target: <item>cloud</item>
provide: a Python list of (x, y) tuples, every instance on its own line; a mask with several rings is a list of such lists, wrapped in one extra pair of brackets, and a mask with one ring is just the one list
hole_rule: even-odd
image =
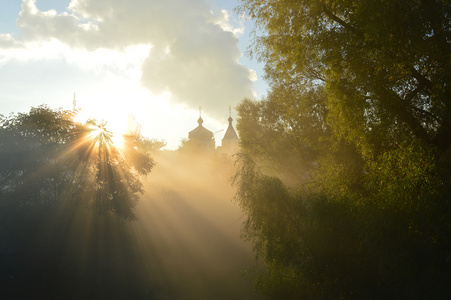
[(229, 105), (234, 105), (245, 96), (252, 96), (252, 84), (250, 71), (238, 63), (241, 54), (236, 44), (236, 37), (230, 32), (224, 31), (216, 24), (199, 22), (190, 23), (186, 30), (180, 31), (171, 44), (164, 47), (156, 47), (152, 48), (149, 55), (143, 65), (142, 83), (153, 91), (157, 92), (170, 91), (180, 101), (192, 106), (202, 106), (207, 112), (212, 113), (217, 117), (224, 116)]
[(150, 49), (141, 66), (142, 74), (141, 83), (154, 94), (170, 92), (172, 100), (196, 108), (200, 106), (213, 117), (222, 118), (226, 115), (228, 106), (235, 106), (243, 97), (253, 97), (253, 72), (238, 62), (241, 55), (238, 45), (237, 35), (242, 31), (242, 27), (237, 27), (230, 23), (228, 13), (224, 11), (215, 11), (202, 0), (72, 0), (69, 5), (67, 11), (59, 14), (55, 10), (41, 11), (36, 7), (36, 0), (23, 0), (22, 7), (18, 22), (21, 31), (19, 39), (15, 41), (9, 36), (0, 36), (0, 47), (5, 48), (20, 44), (20, 39), (24, 42), (49, 41), (56, 40), (74, 49), (94, 52), (100, 49), (123, 51), (137, 45), (147, 45)]
[(12, 34), (0, 34), (0, 49), (5, 49), (18, 48), (24, 46), (20, 42), (15, 40), (11, 35)]

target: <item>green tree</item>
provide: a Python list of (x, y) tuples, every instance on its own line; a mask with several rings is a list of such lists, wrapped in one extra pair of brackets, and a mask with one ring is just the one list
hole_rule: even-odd
[(446, 150), (451, 140), (451, 111), (449, 104), (451, 93), (450, 80), (451, 76), (450, 1), (353, 1), (341, 0), (337, 1), (243, 0), (238, 10), (254, 20), (265, 35), (256, 37), (255, 47), (250, 51), (266, 63), (266, 75), (271, 87), (299, 85), (310, 87), (320, 84), (326, 88), (330, 112), (329, 119), (336, 132), (362, 146), (371, 146), (371, 150), (391, 145), (390, 136), (396, 141), (400, 134), (419, 138)]
[(266, 77), (270, 85), (267, 98), (257, 101), (244, 100), (238, 108), (239, 118), (237, 126), (241, 140), (241, 153), (238, 160), (239, 168), (235, 181), (238, 188), (237, 199), (248, 217), (244, 227), (244, 235), (254, 243), (257, 253), (265, 264), (265, 269), (257, 275), (257, 287), (271, 298), (298, 299), (442, 299), (450, 297), (451, 269), (449, 258), (451, 251), (451, 201), (450, 108), (451, 82), (450, 1), (343, 1), (242, 0), (238, 11), (255, 21), (262, 35), (255, 37), (255, 45), (249, 52), (265, 62)]

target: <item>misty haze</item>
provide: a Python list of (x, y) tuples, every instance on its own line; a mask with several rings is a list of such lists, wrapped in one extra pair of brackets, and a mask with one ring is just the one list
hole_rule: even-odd
[(72, 121), (77, 111), (60, 111), (41, 106), (33, 109), (28, 113), (2, 119), (1, 144), (2, 195), (1, 228), (1, 296), (10, 299), (42, 298), (47, 299), (131, 299), (247, 299), (257, 297), (252, 287), (252, 277), (245, 272), (257, 266), (251, 244), (240, 238), (241, 226), (245, 217), (237, 203), (232, 201), (236, 191), (231, 185), (234, 174), (233, 149), (226, 146), (237, 146), (238, 139), (230, 117), (228, 132), (236, 142), (223, 140), (223, 147), (215, 149), (213, 133), (201, 125), (204, 121), (199, 117), (198, 124), (178, 151), (159, 150), (165, 143), (141, 137), (138, 124), (118, 141), (107, 129), (107, 125), (92, 120), (83, 125)]
[(432, 300), (451, 299), (451, 0), (369, 1), (326, 0), (0, 0), (0, 299), (282, 299), (333, 300), (387, 299)]

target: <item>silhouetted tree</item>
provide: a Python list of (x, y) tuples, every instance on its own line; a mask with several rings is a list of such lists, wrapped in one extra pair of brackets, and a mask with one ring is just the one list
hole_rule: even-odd
[(139, 176), (149, 174), (154, 164), (150, 156), (155, 143), (142, 137), (139, 132), (131, 132), (124, 137), (123, 149), (119, 150), (112, 142), (112, 133), (107, 130), (105, 124), (99, 124), (93, 119), (84, 124), (74, 122), (75, 111), (52, 110), (44, 105), (36, 108), (32, 108), (28, 114), (18, 114), (2, 119), (0, 133), (1, 137), (0, 148), (1, 158), (0, 167), (1, 205), (28, 206), (37, 209), (42, 206), (77, 200), (89, 205), (93, 210), (103, 213), (112, 212), (116, 215), (128, 219), (134, 219), (133, 209), (142, 190), (142, 186)]
[[(77, 112), (51, 109), (46, 106), (39, 106), (26, 113), (14, 114), (0, 119), (0, 286), (0, 299), (26, 299), (33, 297), (76, 299), (85, 298), (114, 297), (133, 286), (137, 287), (144, 283), (130, 257), (136, 248), (127, 223), (135, 218), (134, 208), (143, 190), (141, 177), (149, 173), (154, 165), (151, 154), (163, 147), (164, 143), (143, 138), (138, 127), (125, 134), (119, 147), (112, 142), (112, 133), (107, 130), (107, 126), (92, 119), (82, 125), (73, 120)], [(144, 290), (137, 290), (127, 293), (133, 298), (137, 296), (144, 297)]]

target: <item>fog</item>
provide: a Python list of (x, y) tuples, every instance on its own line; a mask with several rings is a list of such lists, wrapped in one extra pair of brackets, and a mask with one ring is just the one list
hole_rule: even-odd
[(156, 290), (159, 296), (172, 298), (215, 299), (250, 299), (252, 287), (251, 277), (242, 275), (244, 270), (252, 268), (255, 264), (250, 245), (245, 243), (240, 237), (240, 228), (243, 220), (243, 216), (238, 206), (231, 201), (234, 195), (234, 189), (229, 185), (233, 172), (233, 162), (225, 157), (201, 155), (194, 156), (176, 152), (164, 152), (156, 157), (157, 166), (147, 180), (145, 195), (137, 208), (138, 218), (134, 233), (139, 234), (140, 249), (152, 251), (151, 255), (145, 255), (147, 267), (155, 276)]
[(235, 192), (231, 184), (233, 173), (233, 162), (229, 157), (217, 154), (208, 155), (200, 154), (192, 155), (178, 151), (161, 151), (153, 155), (156, 165), (148, 177), (143, 177), (144, 192), (135, 208), (136, 220), (130, 221), (111, 215), (99, 215), (88, 210), (85, 206), (72, 202), (60, 205), (41, 216), (30, 210), (19, 209), (5, 218), (6, 209), (2, 211), (0, 254), (0, 270), (1, 298), (26, 299), (234, 299), (258, 299), (253, 290), (251, 271), (256, 265), (251, 246), (240, 237), (240, 230), (244, 217), (236, 203), (232, 200)]

